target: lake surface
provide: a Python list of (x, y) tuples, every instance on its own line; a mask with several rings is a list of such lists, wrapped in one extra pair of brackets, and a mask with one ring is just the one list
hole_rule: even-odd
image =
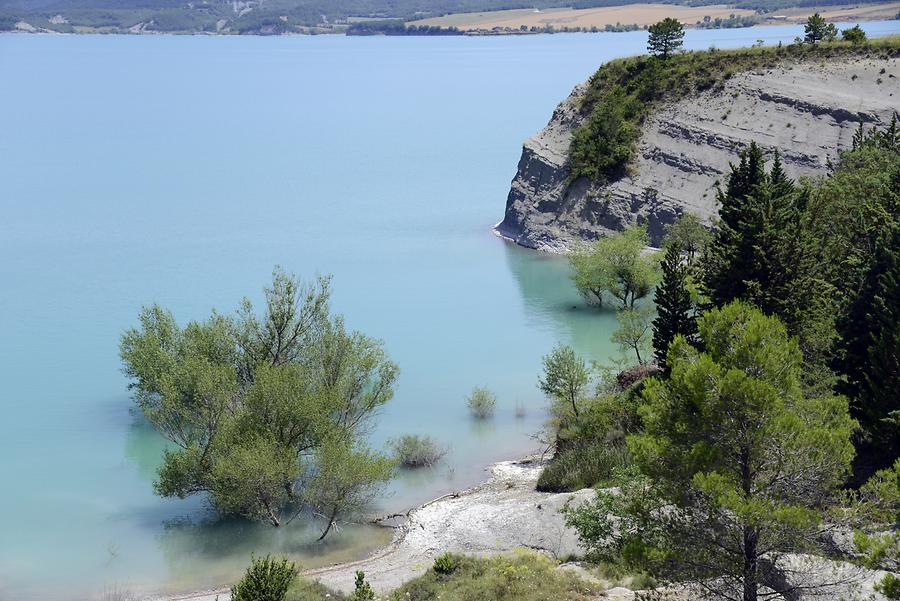
[[(566, 261), (511, 246), (489, 233), (500, 217), (524, 139), (544, 126), (556, 104), (606, 59), (643, 51), (646, 33), (466, 38), (0, 36), (0, 302), (2, 378), (0, 431), (0, 600), (87, 599), (106, 589), (187, 590), (225, 584), (245, 566), (252, 551), (288, 553), (308, 567), (358, 557), (385, 543), (390, 533), (366, 528), (346, 528), (321, 546), (304, 523), (281, 529), (215, 520), (201, 499), (163, 500), (152, 495), (152, 480), (164, 443), (132, 409), (117, 355), (118, 336), (135, 321), (141, 305), (159, 301), (183, 321), (205, 317), (211, 308), (231, 312), (245, 294), (258, 301), (276, 263), (299, 275), (334, 274), (334, 305), (353, 327), (380, 338), (402, 371), (395, 398), (382, 413), (373, 444), (406, 432), (432, 435), (452, 449), (445, 463), (430, 471), (402, 475), (380, 503), (382, 509), (400, 509), (484, 478), (484, 465), (535, 450), (545, 402), (535, 387), (541, 359), (558, 341), (573, 345), (587, 358), (609, 361), (614, 317), (584, 307), (568, 281)], [(793, 40), (800, 27), (687, 32), (689, 48), (725, 47)], [(462, 399), (473, 386), (488, 386), (499, 396), (498, 416), (484, 425), (470, 421)], [(864, 24), (869, 33), (897, 32), (900, 22)], [(515, 418), (516, 403), (525, 405), (527, 417)]]

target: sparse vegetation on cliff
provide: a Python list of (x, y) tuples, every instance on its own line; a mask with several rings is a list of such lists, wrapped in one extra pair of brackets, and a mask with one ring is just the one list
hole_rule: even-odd
[(643, 123), (657, 104), (672, 99), (684, 98), (718, 86), (737, 73), (757, 69), (770, 69), (796, 62), (856, 57), (890, 58), (900, 56), (900, 35), (865, 41), (851, 35), (854, 41), (826, 42), (747, 48), (732, 50), (711, 50), (677, 53), (664, 60), (650, 56), (624, 58), (605, 63), (591, 78), (587, 92), (581, 100), (581, 110), (585, 120), (574, 132), (569, 151), (569, 170), (571, 179), (582, 177), (601, 183), (616, 180), (625, 174), (633, 158)]

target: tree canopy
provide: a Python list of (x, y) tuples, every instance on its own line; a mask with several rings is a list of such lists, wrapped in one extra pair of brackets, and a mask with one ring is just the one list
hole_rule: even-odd
[(648, 52), (652, 55), (665, 59), (683, 46), (684, 29), (681, 23), (677, 20), (671, 17), (667, 17), (649, 27), (648, 48)]
[(831, 23), (827, 23), (823, 17), (817, 12), (809, 17), (804, 27), (805, 36), (804, 41), (810, 44), (815, 44), (822, 41), (833, 41), (837, 35), (837, 30), (835, 25)]
[(347, 331), (343, 319), (329, 311), (330, 278), (322, 278), (306, 284), (276, 268), (271, 286), (264, 290), (265, 308), (260, 314), (246, 298), (234, 317), (213, 312), (209, 318), (179, 326), (171, 312), (154, 305), (141, 311), (140, 327), (128, 330), (121, 337), (120, 354), (138, 407), (154, 426), (172, 445), (166, 450), (154, 488), (162, 496), (184, 497), (205, 492), (219, 513), (263, 520), (276, 526), (282, 523), (282, 513), (310, 495), (303, 483), (321, 484), (322, 476), (340, 468), (335, 463), (351, 460), (360, 466), (357, 493), (367, 492), (390, 475), (384, 458), (364, 448), (359, 436), (370, 423), (374, 412), (391, 398), (399, 368), (388, 359), (381, 343), (358, 332)]
[(740, 301), (706, 313), (698, 319), (702, 353), (678, 335), (670, 347), (667, 362), (672, 372), (667, 379), (650, 379), (645, 388), (640, 412), (644, 430), (627, 438), (637, 469), (624, 477), (621, 494), (600, 491), (596, 501), (569, 512), (569, 520), (589, 549), (600, 558), (626, 561), (630, 568), (646, 570), (662, 578), (694, 583), (721, 598), (755, 601), (760, 584), (782, 593), (792, 592), (769, 575), (782, 552), (816, 549), (823, 511), (847, 475), (854, 452), (850, 439), (854, 427), (845, 398), (834, 396), (811, 398), (804, 396), (800, 380), (802, 356), (798, 345), (779, 321)]
[(638, 226), (631, 226), (621, 233), (602, 238), (590, 245), (582, 247), (570, 254), (569, 258), (573, 273), (572, 277), (577, 290), (590, 302), (600, 306), (605, 298), (612, 297), (619, 307), (625, 309), (634, 308), (637, 301), (647, 296), (659, 279), (659, 262), (654, 253), (644, 252), (649, 243), (646, 227)]

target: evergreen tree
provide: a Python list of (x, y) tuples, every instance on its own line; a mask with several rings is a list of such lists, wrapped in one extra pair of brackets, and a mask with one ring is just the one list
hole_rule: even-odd
[(842, 35), (843, 40), (849, 42), (854, 45), (858, 45), (862, 44), (867, 40), (867, 36), (864, 30), (857, 24), (856, 26), (843, 30)]
[(837, 33), (836, 27), (832, 24), (826, 22), (822, 16), (817, 12), (809, 17), (805, 26), (805, 33), (804, 42), (811, 44), (815, 44), (823, 40), (830, 41), (836, 37)]
[(900, 452), (895, 426), (890, 423), (900, 409), (900, 304), (900, 227), (895, 227), (894, 232), (879, 244), (876, 259), (871, 266), (864, 282), (847, 315), (839, 323), (842, 352), (839, 365), (846, 378), (839, 388), (854, 400), (851, 408), (855, 417), (861, 422), (866, 438), (864, 445), (874, 461), (873, 467), (882, 467)]
[(654, 24), (649, 27), (648, 50), (650, 54), (665, 59), (677, 50), (683, 46), (684, 30), (682, 25), (678, 20), (668, 17)]
[(682, 261), (680, 244), (670, 244), (667, 248), (662, 264), (662, 281), (655, 291), (654, 300), (658, 314), (653, 323), (653, 346), (657, 363), (661, 366), (666, 366), (666, 357), (669, 347), (676, 336), (681, 335), (692, 341), (697, 331), (697, 327), (691, 298), (687, 285), (687, 265)]
[(741, 163), (733, 169), (726, 190), (719, 193), (721, 223), (712, 244), (706, 274), (707, 291), (712, 302), (719, 306), (738, 299), (753, 303), (769, 315), (777, 315), (785, 322), (792, 335), (799, 335), (803, 328), (816, 284), (809, 235), (802, 222), (809, 196), (805, 189), (799, 189), (785, 174), (779, 153), (775, 151), (771, 170), (766, 174), (762, 152), (757, 145), (753, 144), (741, 155)]
[(740, 160), (737, 166), (733, 165), (724, 191), (720, 188), (717, 194), (717, 199), (720, 206), (718, 228), (713, 240), (708, 249), (707, 266), (705, 281), (708, 294), (713, 305), (723, 305), (735, 299), (746, 298), (747, 282), (753, 280), (756, 272), (754, 243), (760, 229), (754, 194), (766, 180), (762, 149), (752, 141), (750, 146), (740, 153)]
[(875, 298), (874, 307), (869, 319), (872, 332), (872, 345), (868, 348), (869, 360), (865, 377), (865, 402), (864, 413), (871, 422), (871, 433), (877, 446), (886, 452), (886, 457), (897, 457), (900, 453), (900, 439), (897, 426), (900, 421), (900, 227), (893, 232), (891, 246), (884, 255), (885, 267), (879, 278), (879, 291)]

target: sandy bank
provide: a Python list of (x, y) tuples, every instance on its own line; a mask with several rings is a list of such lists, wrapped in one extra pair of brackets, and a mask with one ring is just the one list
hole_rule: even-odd
[[(489, 467), (490, 477), (488, 481), (462, 492), (445, 496), (410, 511), (406, 520), (397, 527), (397, 534), (390, 545), (369, 558), (354, 562), (325, 567), (304, 572), (304, 577), (316, 579), (334, 589), (346, 592), (352, 591), (355, 572), (362, 569), (377, 592), (389, 591), (426, 571), (437, 555), (449, 551), (479, 555), (489, 555), (525, 548), (541, 551), (558, 558), (581, 552), (575, 533), (566, 528), (559, 511), (567, 502), (580, 503), (594, 494), (590, 489), (572, 493), (551, 494), (534, 491), (542, 463), (532, 460), (499, 462)], [(160, 598), (155, 601), (227, 601), (230, 596), (227, 590), (221, 590)]]

